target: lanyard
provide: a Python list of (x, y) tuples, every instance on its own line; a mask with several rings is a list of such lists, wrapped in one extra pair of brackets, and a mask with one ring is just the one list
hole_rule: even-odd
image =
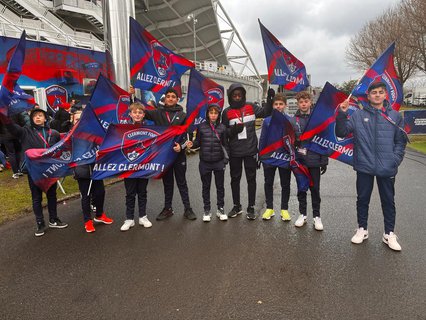
[(168, 120), (169, 124), (173, 124), (172, 123), (174, 120), (177, 114), (177, 113), (176, 111), (172, 119), (170, 120), (169, 114), (166, 110), (166, 116)]
[(406, 138), (407, 138), (407, 141), (410, 141), (407, 133), (403, 128), (399, 127), (393, 119), (386, 114), (387, 113), (382, 110), (379, 110), (379, 114), (390, 123), (394, 126), (400, 130), (404, 133)]
[[(41, 138), (45, 145), (44, 147), (47, 148), (49, 147), (49, 142), (51, 135), (51, 129), (48, 130), (48, 132), (47, 141), (45, 138), (40, 132), (35, 129), (34, 129), (40, 138)], [(45, 132), (44, 128), (43, 127), (43, 132)]]
[(215, 134), (219, 141), (221, 142), (220, 136), (219, 135), (215, 129), (212, 123), (210, 123), (210, 126), (212, 130)]

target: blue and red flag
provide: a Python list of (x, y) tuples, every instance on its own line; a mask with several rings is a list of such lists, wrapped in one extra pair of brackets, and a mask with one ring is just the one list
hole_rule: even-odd
[(47, 100), (47, 106), (55, 113), (58, 109), (59, 108), (63, 108), (68, 109), (69, 105), (67, 101), (68, 99), (68, 94), (67, 89), (58, 85), (52, 85), (45, 89), (45, 92)]
[(28, 171), (35, 184), (45, 191), (46, 191), (61, 177), (71, 174), (71, 168), (80, 165), (89, 164), (95, 162), (96, 153), (106, 134), (105, 130), (102, 126), (89, 103), (83, 111), (80, 120), (62, 140), (49, 148), (45, 149), (30, 149), (26, 151), (26, 158)]
[(297, 92), (304, 90), (309, 86), (309, 82), (304, 64), (288, 51), (272, 33), (258, 20), (260, 26), (268, 68), (268, 81), (272, 84), (282, 85), (284, 89)]
[(194, 69), (192, 69), (190, 73), (189, 83), (188, 87), (187, 106), (187, 114), (190, 115), (195, 112), (194, 126), (197, 126), (201, 123), (206, 121), (206, 113), (208, 105), (213, 103), (218, 104), (222, 109), (224, 104), (224, 87), (218, 84), (212, 80), (203, 76), (201, 73)]
[[(353, 137), (339, 138), (335, 132), (335, 121), (336, 115), (339, 109), (338, 105), (349, 97), (345, 94), (334, 87), (334, 86), (327, 82), (324, 87), (306, 126), (304, 131), (300, 137), (301, 141), (308, 141), (305, 148), (320, 154), (329, 156), (330, 158), (338, 160), (347, 164), (352, 165), (353, 161)], [(358, 109), (356, 102), (350, 99), (349, 116)]]
[(291, 169), (296, 178), (298, 189), (298, 191), (307, 191), (312, 182), (310, 174), (308, 169), (297, 161), (294, 145), (295, 139), (295, 132), (288, 116), (276, 110), (273, 109), (270, 122), (265, 138), (260, 140), (259, 151), (259, 159), (265, 164), (288, 169)]
[(4, 76), (0, 90), (0, 113), (6, 116), (10, 116), (33, 108), (35, 104), (34, 98), (23, 91), (17, 83), (19, 78), (22, 73), (22, 68), (25, 58), (26, 36), (25, 30), (23, 32), (20, 39), (11, 56), (5, 76)]
[(372, 83), (379, 82), (385, 82), (388, 94), (387, 99), (394, 110), (398, 111), (403, 101), (403, 93), (402, 86), (397, 75), (394, 64), (394, 57), (395, 43), (392, 43), (381, 55), (366, 72), (352, 92), (352, 95), (358, 99), (361, 104), (368, 104), (367, 95), (367, 89)]
[(112, 176), (118, 176), (121, 178), (157, 178), (163, 175), (175, 160), (178, 154), (173, 149), (174, 143), (185, 130), (187, 126), (173, 126), (169, 127), (149, 126), (143, 126), (132, 124), (111, 124), (108, 129), (106, 136), (100, 148), (95, 164), (92, 179), (99, 180)]
[(161, 96), (168, 88), (173, 87), (179, 93), (181, 93), (181, 83), (180, 81), (181, 75), (189, 69), (194, 67), (194, 63), (180, 55), (176, 54), (162, 44), (155, 38), (142, 26), (134, 19), (130, 16), (130, 71), (132, 82), (136, 88), (152, 91), (156, 98), (156, 102), (160, 100)]

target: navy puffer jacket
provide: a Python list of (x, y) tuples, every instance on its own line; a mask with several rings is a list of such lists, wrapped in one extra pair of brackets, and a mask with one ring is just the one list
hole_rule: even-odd
[(407, 141), (405, 134), (398, 128), (403, 128), (403, 119), (400, 113), (392, 109), (388, 103), (385, 104), (386, 113), (398, 126), (393, 125), (381, 115), (382, 111), (367, 105), (361, 110), (355, 111), (348, 120), (346, 112), (339, 111), (336, 117), (336, 134), (340, 137), (345, 137), (352, 133), (354, 138), (353, 168), (357, 171), (376, 176), (383, 177), (391, 177), (396, 175), (405, 153), (405, 148)]

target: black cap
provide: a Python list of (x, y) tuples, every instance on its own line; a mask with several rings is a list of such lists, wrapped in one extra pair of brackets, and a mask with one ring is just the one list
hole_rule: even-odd
[(384, 88), (386, 91), (386, 84), (384, 82), (380, 81), (378, 82), (374, 82), (370, 84), (367, 90), (368, 94), (369, 93), (373, 90), (379, 88)]
[(175, 89), (171, 87), (166, 90), (165, 95), (167, 95), (167, 93), (174, 93), (179, 99), (179, 95), (177, 91), (176, 89), (175, 91)]
[(41, 108), (40, 106), (36, 105), (30, 112), (30, 118), (32, 119), (35, 112), (43, 112), (46, 118), (47, 118), (47, 111)]
[(213, 108), (217, 110), (220, 114), (221, 110), (221, 108), (218, 104), (214, 103), (210, 104), (209, 103), (207, 110), (208, 111)]

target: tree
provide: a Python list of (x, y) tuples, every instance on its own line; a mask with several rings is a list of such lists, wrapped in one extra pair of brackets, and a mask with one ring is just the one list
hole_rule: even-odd
[(417, 71), (417, 66), (419, 59), (419, 52), (409, 45), (408, 30), (403, 20), (400, 15), (398, 7), (388, 9), (380, 16), (376, 20), (368, 22), (351, 40), (346, 52), (346, 58), (349, 64), (359, 70), (366, 71), (380, 55), (392, 42), (396, 41), (396, 49), (394, 55), (395, 66), (400, 81), (402, 85)]
[(338, 89), (349, 95), (357, 84), (359, 82), (356, 80), (349, 80), (344, 82), (340, 85), (337, 86)]

